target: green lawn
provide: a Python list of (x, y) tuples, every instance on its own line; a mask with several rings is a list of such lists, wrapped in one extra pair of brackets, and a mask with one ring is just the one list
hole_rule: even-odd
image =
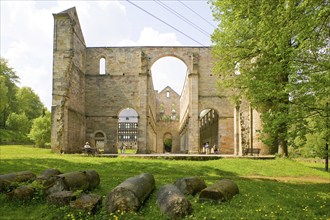
[(235, 181), (241, 192), (230, 201), (222, 204), (198, 203), (198, 196), (188, 197), (192, 204), (194, 211), (192, 216), (187, 217), (187, 219), (330, 219), (330, 178), (329, 173), (323, 171), (324, 164), (318, 163), (299, 162), (286, 159), (266, 160), (236, 159), (224, 159), (205, 161), (170, 160), (152, 159), (112, 158), (87, 157), (80, 155), (64, 155), (52, 154), (49, 149), (40, 149), (27, 146), (0, 146), (0, 174), (26, 170), (30, 170), (38, 174), (49, 168), (56, 168), (63, 172), (92, 169), (97, 171), (101, 178), (101, 184), (93, 193), (105, 196), (115, 187), (127, 178), (146, 172), (154, 174), (156, 182), (156, 189), (138, 213), (122, 213), (108, 214), (103, 210), (95, 216), (90, 216), (86, 213), (75, 213), (66, 208), (57, 208), (49, 205), (43, 200), (33, 201), (26, 203), (6, 201), (4, 193), (0, 195), (0, 219), (167, 219), (160, 212), (156, 204), (158, 188), (165, 184), (172, 183), (178, 178), (193, 176), (198, 176), (204, 179), (208, 185), (221, 178), (229, 178)]

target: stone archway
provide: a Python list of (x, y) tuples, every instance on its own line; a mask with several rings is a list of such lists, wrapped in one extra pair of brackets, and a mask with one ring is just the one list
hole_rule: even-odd
[(165, 133), (163, 139), (164, 152), (167, 153), (171, 153), (172, 151), (173, 139), (172, 134), (168, 132), (169, 133)]
[(125, 147), (128, 151), (132, 150), (132, 152), (137, 152), (138, 148), (138, 127), (139, 117), (137, 112), (132, 108), (126, 108), (122, 110), (121, 110), (118, 115), (118, 128), (117, 143), (118, 147), (124, 145)]
[(200, 140), (200, 146), (199, 151), (203, 153), (206, 150), (202, 147), (204, 147), (206, 143), (208, 143), (210, 147), (211, 151), (210, 151), (212, 154), (214, 146), (219, 149), (219, 115), (216, 110), (215, 110), (211, 108), (201, 110), (199, 122)]
[(95, 141), (94, 145), (97, 149), (100, 152), (104, 152), (105, 148), (105, 146), (106, 138), (104, 132), (100, 131), (96, 131), (94, 134), (94, 143)]

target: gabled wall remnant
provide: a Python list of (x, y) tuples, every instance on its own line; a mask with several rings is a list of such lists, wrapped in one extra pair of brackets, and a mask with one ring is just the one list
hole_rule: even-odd
[[(212, 72), (212, 59), (210, 47), (90, 47), (86, 46), (75, 7), (54, 15), (53, 87), (52, 118), (52, 150), (56, 152), (65, 152), (69, 153), (80, 152), (85, 142), (89, 141), (93, 147), (101, 146), (105, 153), (116, 153), (119, 145), (118, 136), (118, 117), (120, 112), (127, 108), (133, 109), (138, 113), (137, 143), (134, 143), (138, 153), (159, 153), (164, 152), (164, 137), (172, 137), (171, 153), (202, 153), (201, 143), (205, 141), (201, 135), (201, 112), (206, 109), (212, 109), (218, 116), (212, 119), (218, 121), (211, 126), (217, 126), (216, 131), (211, 138), (220, 149), (222, 154), (242, 154), (242, 147), (250, 143), (257, 143), (255, 129), (260, 129), (260, 122), (258, 113), (246, 107), (236, 107), (224, 96), (219, 96), (215, 83), (216, 79)], [(175, 94), (170, 100), (166, 95), (167, 91), (174, 92), (169, 86), (159, 93), (155, 91), (152, 83), (151, 66), (159, 59), (166, 56), (173, 56), (184, 62), (188, 68), (182, 94)], [(105, 60), (105, 74), (100, 74), (100, 59)], [(258, 147), (262, 149), (261, 153), (267, 149), (258, 141)], [(203, 123), (203, 129), (208, 125)], [(203, 135), (209, 138), (210, 135)], [(96, 134), (101, 134), (101, 138)]]

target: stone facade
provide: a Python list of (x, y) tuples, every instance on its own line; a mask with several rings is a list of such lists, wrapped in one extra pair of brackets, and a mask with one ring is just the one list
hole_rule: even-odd
[[(242, 147), (256, 144), (265, 153), (268, 149), (257, 141), (257, 133), (253, 130), (260, 129), (259, 113), (250, 109), (248, 104), (236, 107), (224, 96), (219, 96), (215, 83), (216, 79), (212, 72), (212, 59), (210, 47), (90, 47), (86, 46), (75, 7), (57, 14), (54, 14), (53, 88), (52, 117), (52, 148), (56, 153), (61, 151), (69, 153), (79, 152), (86, 141), (90, 141), (93, 146), (100, 145), (106, 153), (117, 153), (118, 141), (118, 115), (123, 109), (130, 108), (135, 110), (138, 115), (138, 134), (136, 146), (139, 153), (164, 153), (164, 139), (170, 137), (172, 141), (171, 153), (198, 153), (202, 152), (203, 137), (211, 138), (224, 154), (242, 154)], [(178, 95), (169, 86), (160, 92), (154, 90), (151, 74), (151, 66), (159, 59), (166, 56), (173, 56), (184, 62), (188, 68), (182, 94)], [(212, 135), (201, 135), (201, 113), (206, 109), (214, 111), (217, 117), (212, 119), (211, 131)], [(100, 74), (100, 59), (105, 59), (105, 74)]]

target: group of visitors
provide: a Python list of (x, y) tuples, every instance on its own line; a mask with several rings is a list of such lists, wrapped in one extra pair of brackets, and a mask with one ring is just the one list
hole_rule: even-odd
[[(84, 149), (86, 153), (92, 153), (93, 151), (92, 147), (90, 146), (89, 142), (86, 142), (84, 146)], [(119, 148), (121, 154), (124, 154), (126, 151), (126, 145), (125, 145), (122, 143)]]
[(210, 154), (212, 151), (213, 148), (213, 153), (215, 154), (219, 154), (220, 152), (220, 151), (215, 144), (214, 144), (212, 148), (210, 148), (209, 143), (209, 142), (205, 142), (207, 143), (204, 143), (204, 149), (206, 154)]

